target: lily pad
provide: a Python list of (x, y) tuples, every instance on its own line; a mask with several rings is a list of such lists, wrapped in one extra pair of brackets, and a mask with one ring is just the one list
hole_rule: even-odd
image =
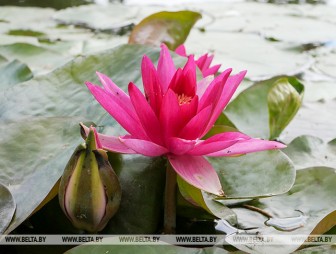
[[(2, 122), (0, 129), (6, 135), (2, 135), (0, 152), (1, 158), (0, 164), (2, 181), (10, 190), (17, 204), (17, 209), (14, 218), (6, 232), (9, 233), (24, 221), (40, 204), (58, 180), (73, 149), (80, 140), (78, 122), (81, 119), (61, 118), (48, 118), (40, 119), (32, 118), (28, 120), (6, 123)], [(17, 163), (12, 163), (14, 159)]]
[(165, 11), (161, 12), (155, 13), (147, 17), (134, 27), (129, 39), (129, 43), (134, 44), (148, 44), (158, 46), (163, 42), (167, 45), (169, 49), (174, 50), (185, 41), (188, 36), (191, 29), (197, 20), (201, 18), (201, 14), (197, 12), (190, 11), (186, 11), (170, 12)]
[(12, 195), (10, 191), (4, 185), (0, 183), (0, 228), (0, 232), (2, 235), (10, 223), (13, 217), (16, 207), (16, 205)]
[(111, 4), (106, 6), (98, 5), (86, 5), (64, 9), (56, 12), (53, 17), (55, 20), (62, 24), (75, 25), (96, 30), (117, 30), (129, 26), (133, 23), (138, 11), (138, 7), (133, 7), (127, 6), (120, 4)]
[(122, 166), (117, 171), (122, 189), (122, 198), (119, 210), (115, 216), (110, 221), (104, 231), (104, 233), (113, 234), (148, 234), (157, 232), (159, 223), (161, 219), (161, 213), (163, 201), (163, 195), (165, 179), (166, 160), (162, 158), (156, 158), (152, 159), (141, 156), (127, 156), (125, 155), (122, 161)]
[(258, 80), (267, 79), (279, 75), (293, 75), (301, 72), (310, 66), (313, 62), (311, 57), (294, 51), (284, 50), (282, 44), (278, 43), (270, 43), (259, 36), (255, 34), (249, 34), (229, 32), (213, 31), (209, 31), (201, 32), (193, 29), (185, 44), (189, 52), (199, 55), (204, 54), (204, 52), (213, 52), (215, 55), (214, 64), (222, 63), (222, 70), (232, 66), (234, 72), (238, 72), (243, 69), (248, 69), (247, 78), (254, 80)]
[[(4, 45), (0, 45), (0, 53), (8, 59), (11, 60), (17, 59), (27, 64), (34, 74), (39, 74), (49, 72), (63, 64), (69, 60), (69, 57), (60, 55), (58, 52), (54, 51), (41, 47), (25, 43), (14, 43), (16, 44)], [(48, 59), (48, 61), (45, 60)]]
[(306, 103), (304, 101), (302, 106), (299, 110), (296, 116), (293, 120), (287, 127), (283, 133), (282, 139), (286, 142), (289, 142), (298, 136), (305, 135), (315, 136), (324, 140), (325, 141), (329, 141), (334, 138), (336, 133), (334, 126), (336, 126), (335, 110), (336, 106), (336, 98), (331, 100), (322, 100)]
[(1, 82), (0, 85), (0, 89), (4, 89), (11, 86), (28, 80), (32, 78), (33, 74), (32, 73), (27, 65), (17, 60), (8, 63), (2, 66), (0, 66), (0, 78)]
[(226, 198), (253, 198), (263, 196), (263, 197), (281, 194), (286, 192), (291, 188), (294, 183), (295, 177), (295, 171), (294, 166), (287, 156), (280, 151), (269, 151), (253, 153), (238, 157), (225, 157), (209, 158), (209, 160), (217, 172), (223, 188)]
[[(258, 200), (258, 202), (251, 203), (256, 207), (265, 211), (275, 217), (283, 219), (297, 217), (299, 213), (298, 210), (306, 217), (306, 222), (296, 229), (289, 232), (285, 231), (280, 231), (273, 227), (265, 224), (268, 218), (257, 212), (242, 208), (235, 208), (233, 209), (237, 214), (240, 228), (256, 228), (250, 231), (249, 236), (253, 235), (253, 232), (259, 236), (266, 235), (272, 235), (274, 242), (281, 243), (281, 236), (292, 235), (307, 235), (307, 237), (311, 234), (317, 235), (325, 233), (336, 224), (336, 205), (335, 186), (336, 178), (335, 169), (323, 167), (300, 169), (297, 173), (297, 177), (293, 188), (285, 194), (268, 198)], [(251, 252), (268, 253), (290, 253), (300, 247), (304, 240), (288, 245), (245, 245), (232, 243), (239, 249)], [(225, 239), (230, 243), (230, 238)]]
[(311, 136), (301, 136), (294, 139), (283, 151), (285, 153), (290, 157), (294, 164), (297, 169), (301, 169), (309, 167), (318, 166), (323, 166), (336, 168), (336, 138), (328, 143), (317, 137)]

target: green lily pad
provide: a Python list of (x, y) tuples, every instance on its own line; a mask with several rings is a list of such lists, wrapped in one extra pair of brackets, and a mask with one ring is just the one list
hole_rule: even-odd
[(276, 151), (269, 151), (259, 152), (237, 157), (223, 157), (209, 158), (209, 160), (217, 172), (225, 194), (227, 198), (253, 198), (263, 196), (263, 197), (281, 194), (286, 192), (291, 188), (294, 183), (295, 177), (295, 171), (294, 166), (287, 156), (280, 151), (274, 150)]
[[(25, 43), (14, 43), (16, 44), (4, 45), (0, 45), (0, 53), (8, 59), (11, 60), (17, 59), (27, 64), (34, 74), (39, 74), (49, 72), (63, 64), (69, 60), (69, 57), (61, 55), (60, 53), (41, 47)], [(48, 59), (48, 61), (45, 60)]]
[[(229, 104), (225, 110), (225, 113), (228, 117), (235, 125), (239, 130), (254, 137), (259, 137), (269, 139), (279, 135), (295, 115), (302, 100), (303, 86), (297, 79), (290, 77), (276, 77), (271, 79), (255, 83), (254, 85), (248, 88), (241, 93)], [(278, 107), (282, 107), (280, 112)]]
[(0, 81), (1, 79), (0, 88), (4, 89), (11, 86), (28, 80), (32, 78), (33, 74), (32, 73), (27, 65), (17, 60), (8, 63), (2, 66), (0, 66)]
[(9, 191), (7, 187), (0, 183), (0, 228), (0, 232), (2, 235), (10, 223), (13, 217), (14, 213), (16, 209), (16, 205), (12, 195), (10, 191)]
[(55, 20), (62, 24), (75, 25), (96, 30), (117, 30), (121, 28), (129, 26), (133, 23), (138, 11), (138, 7), (133, 7), (127, 6), (120, 4), (112, 4), (107, 6), (97, 5), (86, 5), (64, 9), (56, 12), (53, 17)]
[(215, 31), (209, 31), (203, 32), (193, 29), (190, 34), (185, 44), (189, 52), (201, 55), (205, 52), (213, 52), (215, 56), (214, 59), (214, 64), (222, 64), (221, 70), (228, 68), (233, 68), (233, 72), (236, 73), (247, 68), (247, 78), (254, 80), (262, 80), (281, 75), (293, 75), (301, 72), (312, 64), (312, 57), (294, 51), (284, 50), (282, 44), (276, 43), (271, 43), (265, 40), (256, 34), (227, 32)]
[(110, 221), (103, 232), (110, 234), (148, 234), (157, 232), (159, 223), (161, 219), (161, 213), (163, 201), (163, 195), (165, 179), (166, 160), (162, 158), (148, 158), (141, 156), (124, 155), (123, 158), (121, 167), (117, 170), (117, 172), (122, 189), (122, 198), (119, 210), (115, 216)]
[[(2, 135), (0, 153), (1, 159), (0, 164), (2, 181), (10, 190), (16, 202), (17, 206), (15, 215), (6, 233), (10, 232), (22, 223), (39, 205), (47, 195), (59, 178), (72, 151), (81, 139), (79, 135), (78, 118), (60, 118), (49, 118), (39, 119), (33, 118), (15, 122), (7, 123), (2, 122), (0, 129), (6, 135)], [(14, 159), (16, 163), (12, 163)]]
[(336, 63), (335, 65), (336, 59), (336, 50), (334, 50), (332, 51), (322, 55), (319, 55), (316, 60), (316, 64), (315, 65), (318, 70), (323, 71), (321, 72), (335, 79), (336, 77)]
[(179, 45), (183, 44), (187, 37), (191, 29), (196, 22), (201, 18), (201, 14), (197, 12), (190, 11), (186, 11), (170, 12), (165, 11), (161, 12), (155, 13), (149, 16), (142, 20), (139, 24), (134, 27), (129, 39), (129, 43), (136, 44), (148, 44), (158, 46), (163, 42), (172, 50), (175, 50)]
[(287, 127), (283, 133), (283, 137), (282, 137), (285, 142), (288, 142), (301, 135), (306, 135), (315, 136), (322, 139), (326, 142), (331, 140), (335, 138), (335, 128), (332, 126), (336, 126), (336, 121), (334, 109), (336, 108), (336, 99), (330, 100), (322, 100), (306, 103), (304, 101), (302, 106), (299, 110), (296, 116)]
[[(335, 186), (336, 178), (335, 169), (324, 167), (318, 167), (303, 169), (298, 171), (296, 181), (292, 189), (285, 194), (258, 200), (259, 201), (250, 204), (267, 212), (276, 218), (282, 218), (282, 225), (287, 220), (289, 225), (292, 222), (293, 218), (297, 218), (301, 212), (305, 218), (301, 225), (289, 231), (279, 230), (276, 228), (265, 224), (268, 218), (258, 212), (249, 210), (244, 208), (234, 208), (233, 210), (237, 213), (239, 226), (242, 228), (256, 228), (248, 233), (251, 235), (258, 234), (258, 236), (267, 235), (273, 235), (273, 242), (282, 242), (277, 237), (289, 235), (316, 235), (323, 234), (336, 225), (336, 203)], [(290, 253), (300, 247), (304, 240), (304, 239), (290, 245), (258, 245), (254, 246), (252, 245), (232, 244), (237, 248), (248, 252), (271, 253)], [(230, 238), (225, 239), (230, 243)], [(239, 234), (244, 235), (244, 233)]]
[(283, 151), (285, 153), (290, 157), (294, 164), (297, 170), (298, 169), (316, 166), (323, 166), (336, 168), (336, 138), (328, 143), (317, 137), (311, 136), (301, 136), (294, 139)]

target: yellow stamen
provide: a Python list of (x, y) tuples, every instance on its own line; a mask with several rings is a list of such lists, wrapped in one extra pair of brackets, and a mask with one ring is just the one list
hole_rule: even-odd
[(191, 101), (192, 99), (193, 98), (184, 94), (180, 94), (182, 95), (178, 95), (178, 99), (179, 105), (189, 104)]

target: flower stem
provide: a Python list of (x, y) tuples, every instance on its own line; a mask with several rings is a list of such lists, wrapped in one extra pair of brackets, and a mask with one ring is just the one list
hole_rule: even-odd
[(166, 174), (165, 193), (164, 214), (164, 233), (167, 234), (173, 234), (175, 233), (176, 225), (176, 173), (168, 161), (167, 165)]

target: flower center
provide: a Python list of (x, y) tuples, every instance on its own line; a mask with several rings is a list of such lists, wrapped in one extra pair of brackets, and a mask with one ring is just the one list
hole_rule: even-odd
[(192, 98), (192, 97), (186, 95), (182, 93), (183, 94), (178, 95), (178, 99), (179, 105), (189, 104), (191, 102)]

